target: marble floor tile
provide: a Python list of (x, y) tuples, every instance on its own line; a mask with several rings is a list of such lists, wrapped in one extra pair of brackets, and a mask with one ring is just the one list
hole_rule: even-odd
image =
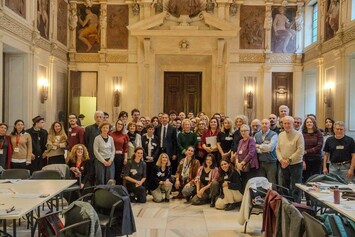
[(196, 229), (207, 229), (206, 223), (205, 219), (203, 215), (199, 216), (169, 216), (167, 222), (166, 228), (169, 229), (189, 229), (187, 230)]
[(207, 237), (208, 235), (208, 233), (206, 229), (201, 229), (197, 228), (195, 229), (167, 229), (166, 232), (166, 237)]

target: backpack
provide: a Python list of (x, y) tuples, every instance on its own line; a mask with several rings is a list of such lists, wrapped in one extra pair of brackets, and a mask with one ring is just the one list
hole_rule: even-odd
[(347, 184), (347, 182), (341, 177), (335, 174), (315, 174), (308, 178), (308, 179), (306, 182), (306, 184), (310, 182), (321, 182), (329, 184)]
[(355, 236), (355, 226), (354, 222), (353, 222), (347, 218), (343, 218), (340, 216), (336, 214), (324, 214), (320, 216), (320, 219), (323, 220), (325, 226), (331, 236), (344, 237), (350, 237)]
[(40, 218), (39, 223), (40, 236), (43, 237), (56, 236), (58, 235), (60, 230), (64, 228), (64, 224), (63, 223), (59, 217), (58, 213), (51, 214), (51, 212), (49, 212), (45, 214), (48, 215), (42, 218)]

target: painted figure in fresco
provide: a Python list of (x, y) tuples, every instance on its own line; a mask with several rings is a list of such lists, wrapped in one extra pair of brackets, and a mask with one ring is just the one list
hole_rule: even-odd
[(274, 18), (273, 23), (273, 27), (276, 38), (276, 40), (280, 41), (280, 46), (278, 47), (283, 53), (287, 53), (287, 47), (291, 39), (293, 39), (296, 35), (296, 34), (295, 30), (291, 29), (293, 27), (294, 23), (293, 21), (291, 24), (285, 13), (286, 10), (285, 7), (280, 7), (279, 10), (278, 8), (279, 12)]
[(87, 46), (87, 52), (90, 51), (94, 43), (98, 41), (98, 16), (92, 12), (90, 8), (86, 8), (85, 11), (86, 15), (84, 20), (82, 20), (80, 14), (78, 20), (83, 29), (80, 30), (78, 38)]
[(326, 21), (329, 25), (334, 34), (338, 31), (339, 21), (339, 4), (337, 0), (331, 0), (328, 10), (326, 18)]
[(168, 4), (168, 9), (171, 14), (177, 17), (180, 17), (180, 15), (184, 15), (195, 16), (201, 11), (201, 1), (199, 0), (170, 0)]
[(48, 3), (47, 0), (39, 0), (38, 3), (38, 9), (37, 22), (37, 26), (42, 36), (48, 39), (49, 31), (49, 19), (47, 11), (48, 7)]

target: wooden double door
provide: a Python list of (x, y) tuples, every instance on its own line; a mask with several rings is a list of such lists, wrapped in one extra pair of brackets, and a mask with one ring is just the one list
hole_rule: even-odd
[(202, 96), (202, 72), (164, 72), (164, 112), (168, 113), (169, 111), (174, 110), (178, 113), (181, 112), (186, 112), (184, 113), (192, 112), (196, 115), (197, 113), (201, 111), (202, 104), (201, 100)]

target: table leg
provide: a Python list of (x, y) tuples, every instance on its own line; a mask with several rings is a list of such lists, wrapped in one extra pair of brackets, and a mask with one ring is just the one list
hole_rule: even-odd
[(2, 230), (3, 234), (2, 232), (3, 235), (1, 236), (6, 236), (4, 237), (8, 236), (7, 232), (6, 219), (2, 220), (3, 222), (3, 232)]

